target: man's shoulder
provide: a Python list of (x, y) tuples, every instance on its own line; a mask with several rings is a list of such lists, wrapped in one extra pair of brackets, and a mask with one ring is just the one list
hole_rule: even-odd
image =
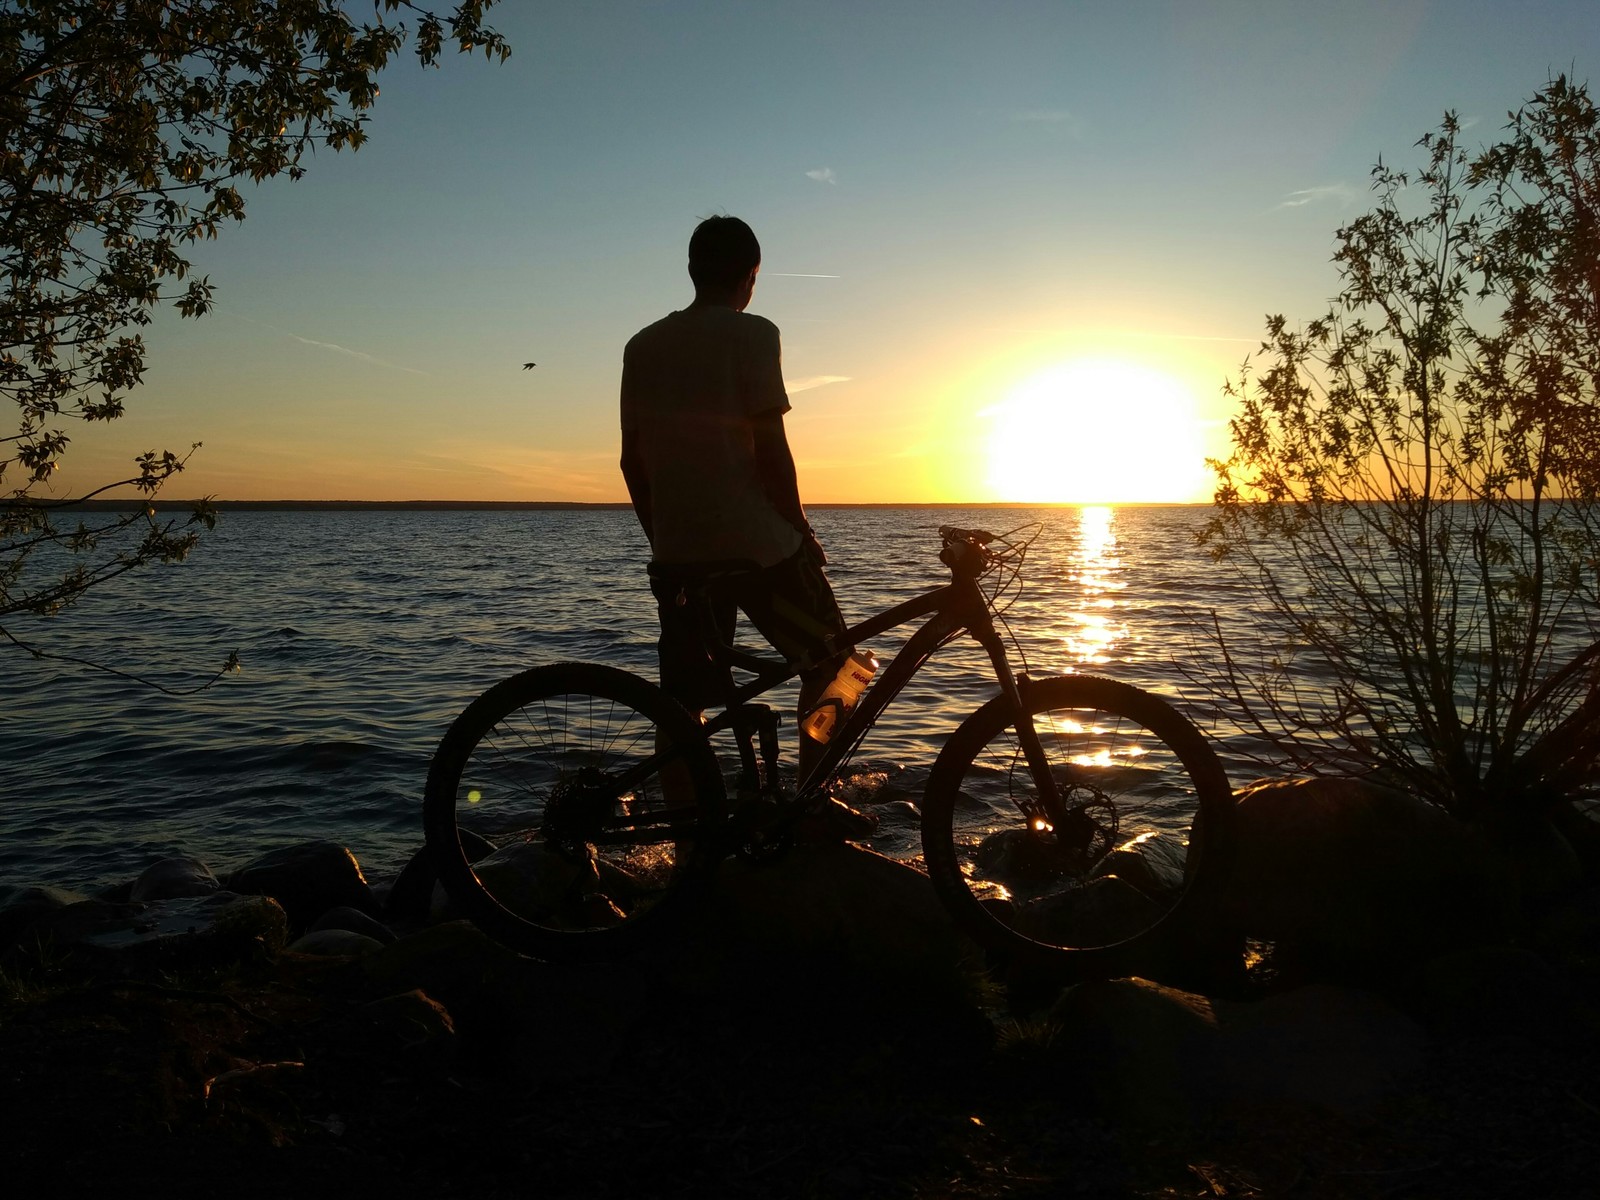
[(631, 349), (636, 345), (646, 344), (670, 333), (677, 326), (677, 319), (683, 315), (680, 311), (674, 311), (642, 328), (631, 337), (626, 345), (626, 349)]
[(775, 337), (779, 334), (778, 327), (770, 320), (760, 315), (746, 312), (736, 314), (742, 323), (744, 328), (757, 335), (769, 335)]
[(630, 338), (625, 348), (625, 356), (636, 349), (653, 345), (674, 344), (686, 340), (699, 341), (708, 337), (734, 344), (774, 346), (780, 342), (779, 328), (765, 317), (724, 307), (706, 306), (675, 311), (641, 329)]

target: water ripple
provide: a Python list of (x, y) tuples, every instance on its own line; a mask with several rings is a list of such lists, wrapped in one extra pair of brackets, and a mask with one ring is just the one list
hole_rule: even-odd
[[(231, 512), (188, 562), (119, 578), (29, 636), (46, 646), (182, 685), (205, 678), (236, 648), (245, 672), (193, 697), (166, 697), (96, 673), (13, 657), (0, 684), (0, 799), (5, 800), (0, 881), (93, 887), (118, 882), (163, 853), (198, 853), (219, 869), (295, 839), (328, 838), (348, 843), (376, 877), (402, 864), (420, 843), (420, 793), (429, 757), (450, 720), (483, 687), (538, 662), (594, 658), (654, 676), (655, 611), (642, 571), (647, 551), (631, 513), (616, 511), (368, 512)], [(941, 582), (935, 531), (942, 524), (1011, 528), (1038, 519), (1048, 526), (1028, 559), (1028, 586), (1005, 617), (1034, 675), (1089, 668), (1173, 695), (1183, 684), (1176, 657), (1193, 649), (1196, 610), (1238, 609), (1243, 594), (1194, 547), (1192, 533), (1205, 511), (1157, 508), (1089, 518), (1075, 510), (817, 509), (811, 516), (831, 554), (830, 572), (847, 619), (858, 620)], [(917, 806), (928, 765), (959, 720), (994, 694), (983, 652), (964, 639), (941, 651), (874, 729), (856, 765), (863, 797), (883, 802), (886, 849), (915, 855)], [(872, 648), (887, 658), (910, 631), (885, 634)]]

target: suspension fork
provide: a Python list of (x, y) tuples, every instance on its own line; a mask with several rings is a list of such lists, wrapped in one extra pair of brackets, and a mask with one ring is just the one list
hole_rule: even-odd
[(1033, 799), (1022, 799), (1018, 805), (1031, 828), (1041, 831), (1061, 828), (1065, 813), (1058, 787), (1030, 712), (1020, 693), (1026, 678), (1020, 680), (1011, 669), (1004, 645), (995, 628), (987, 606), (980, 597), (968, 627), (990, 658), (1003, 696), (1012, 714), (1014, 727), (1034, 785)]

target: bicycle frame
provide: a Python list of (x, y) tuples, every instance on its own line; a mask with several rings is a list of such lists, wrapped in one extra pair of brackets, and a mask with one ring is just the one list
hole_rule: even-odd
[[(855, 625), (828, 642), (829, 656), (844, 653), (884, 632), (932, 614), (889, 661), (825, 747), (820, 758), (798, 785), (793, 803), (796, 812), (803, 811), (865, 737), (877, 718), (939, 647), (962, 632), (969, 632), (986, 652), (1009, 708), (1035, 785), (1039, 811), (1023, 813), (1031, 821), (1054, 825), (1061, 816), (1058, 791), (1037, 733), (1020, 695), (1027, 678), (1014, 675), (979, 583), (980, 571), (952, 566), (952, 582), (915, 597)], [(732, 729), (739, 749), (743, 770), (755, 777), (754, 751), (739, 724), (743, 706), (772, 688), (799, 675), (805, 664), (791, 664), (742, 652), (708, 635), (708, 649), (720, 666), (753, 672), (755, 679), (730, 688), (723, 710), (704, 724), (707, 737)]]

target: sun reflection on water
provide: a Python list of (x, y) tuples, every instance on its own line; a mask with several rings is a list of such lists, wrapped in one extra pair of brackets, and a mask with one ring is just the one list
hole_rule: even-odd
[(1082, 665), (1098, 665), (1111, 661), (1113, 651), (1128, 635), (1127, 626), (1115, 612), (1118, 605), (1117, 596), (1127, 585), (1120, 577), (1124, 567), (1114, 529), (1115, 510), (1106, 506), (1088, 506), (1080, 510), (1076, 541), (1070, 553), (1069, 576), (1077, 592), (1068, 602), (1071, 606), (1065, 617), (1072, 627), (1062, 636), (1065, 648), (1072, 661)]

